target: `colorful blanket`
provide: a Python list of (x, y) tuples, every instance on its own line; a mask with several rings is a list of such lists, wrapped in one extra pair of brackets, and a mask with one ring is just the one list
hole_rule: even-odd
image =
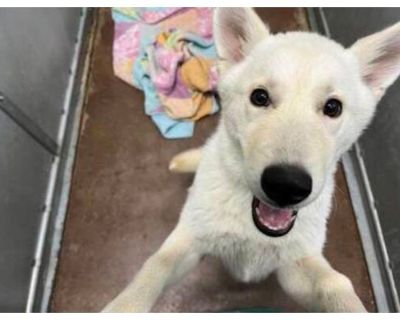
[(115, 23), (115, 31), (113, 47), (113, 64), (115, 74), (124, 81), (144, 91), (145, 97), (145, 111), (152, 119), (164, 137), (169, 138), (183, 138), (193, 136), (194, 122), (205, 116), (218, 111), (218, 105), (215, 99), (215, 93), (217, 78), (217, 73), (215, 64), (216, 52), (212, 37), (212, 8), (114, 8), (112, 12)]

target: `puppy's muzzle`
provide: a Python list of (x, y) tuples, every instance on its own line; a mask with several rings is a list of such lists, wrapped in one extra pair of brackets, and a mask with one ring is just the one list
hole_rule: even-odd
[(300, 203), (308, 197), (312, 190), (312, 178), (303, 168), (293, 165), (285, 165), (275, 165), (265, 168), (261, 177), (261, 185), (262, 189), (270, 201), (280, 207), (286, 207)]

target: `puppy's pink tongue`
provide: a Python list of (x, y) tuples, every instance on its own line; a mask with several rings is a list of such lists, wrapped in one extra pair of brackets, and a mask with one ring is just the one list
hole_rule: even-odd
[(274, 229), (280, 229), (285, 228), (289, 225), (293, 218), (293, 210), (287, 209), (280, 209), (272, 207), (266, 204), (261, 201), (259, 201), (256, 211), (260, 221), (267, 226)]

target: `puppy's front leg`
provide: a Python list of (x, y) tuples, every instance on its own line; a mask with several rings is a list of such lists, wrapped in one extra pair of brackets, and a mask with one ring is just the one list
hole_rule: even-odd
[(336, 312), (366, 312), (365, 308), (355, 292), (350, 280), (345, 276), (332, 268), (323, 256), (316, 256), (297, 261), (291, 265), (283, 266), (277, 270), (278, 279), (284, 290), (300, 304), (311, 311)]
[(147, 260), (142, 268), (131, 283), (126, 287), (124, 291), (120, 294), (110, 303), (106, 307), (102, 312), (146, 312), (150, 310), (165, 287), (170, 284), (178, 280), (198, 263), (200, 256), (195, 250), (193, 245), (194, 241), (189, 232), (182, 225), (178, 225), (157, 252)]

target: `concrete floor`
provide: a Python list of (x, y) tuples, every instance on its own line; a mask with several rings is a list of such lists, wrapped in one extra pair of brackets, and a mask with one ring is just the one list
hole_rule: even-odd
[[(139, 269), (147, 257), (158, 248), (177, 222), (179, 212), (192, 179), (192, 175), (175, 175), (166, 170), (169, 159), (177, 153), (188, 148), (201, 145), (216, 126), (218, 116), (209, 117), (200, 121), (196, 126), (194, 138), (185, 140), (173, 141), (162, 138), (149, 118), (143, 114), (143, 94), (113, 76), (111, 54), (113, 31), (113, 24), (108, 10), (100, 10), (99, 15), (86, 103), (73, 179), (72, 188), (62, 247), (51, 306), (52, 312), (97, 312), (123, 288)], [(230, 310), (234, 308), (259, 307), (271, 307), (277, 310), (292, 312), (303, 310), (283, 293), (274, 276), (258, 284), (249, 285), (238, 283), (231, 278), (218, 261), (207, 257), (181, 283), (167, 291), (156, 304), (155, 311), (164, 312), (194, 312)], [(328, 240), (325, 251), (328, 258), (335, 268), (350, 277), (356, 290), (369, 311), (376, 310), (366, 265), (343, 171), (340, 166), (336, 176), (337, 184), (334, 209), (329, 224)], [(280, 31), (307, 28), (305, 13), (302, 9), (275, 9), (258, 10), (263, 18), (269, 22), (273, 31)]]

